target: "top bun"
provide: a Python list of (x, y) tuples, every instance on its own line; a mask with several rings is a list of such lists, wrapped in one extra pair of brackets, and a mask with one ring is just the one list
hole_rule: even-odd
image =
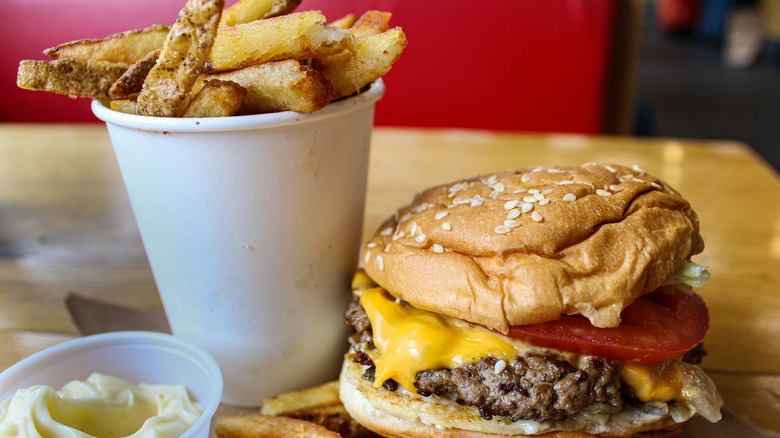
[(416, 195), (413, 201), (384, 222), (375, 235), (363, 246), (363, 262), (367, 274), (392, 295), (420, 308), (470, 321), (506, 333), (510, 325), (533, 324), (557, 319), (564, 314), (585, 316), (597, 327), (613, 327), (619, 325), (621, 311), (638, 297), (659, 287), (691, 256), (704, 250), (697, 215), (682, 196), (662, 181), (638, 168), (615, 165), (587, 164), (579, 167), (536, 167), (472, 177), (428, 189)]

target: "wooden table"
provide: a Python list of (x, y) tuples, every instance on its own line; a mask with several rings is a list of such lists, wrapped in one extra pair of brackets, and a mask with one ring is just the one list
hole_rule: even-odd
[[(517, 135), (475, 131), (384, 129), (375, 130), (364, 233), (369, 233), (399, 205), (409, 202), (413, 194), (425, 187), (477, 173), (534, 165), (557, 164), (579, 164), (592, 161), (636, 164), (670, 183), (689, 199), (700, 217), (707, 249), (693, 260), (711, 267), (712, 280), (699, 291), (711, 308), (711, 329), (705, 341), (709, 353), (703, 365), (719, 386), (729, 409), (745, 415), (764, 428), (780, 431), (780, 184), (778, 176), (744, 145), (731, 142), (705, 142), (624, 138), (591, 138), (563, 135)], [(89, 125), (0, 125), (0, 370), (38, 350), (79, 335), (62, 302), (68, 292), (140, 309), (162, 308), (104, 125)]]

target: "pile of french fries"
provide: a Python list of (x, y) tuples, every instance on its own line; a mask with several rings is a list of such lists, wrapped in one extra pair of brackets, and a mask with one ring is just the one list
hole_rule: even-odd
[(16, 84), (23, 89), (47, 91), (71, 96), (97, 99), (115, 110), (145, 116), (170, 117), (216, 117), (284, 111), (311, 112), (321, 109), (333, 101), (358, 93), (368, 85), (386, 74), (408, 44), (401, 27), (389, 27), (390, 12), (368, 11), (359, 18), (350, 15), (329, 23), (321, 13), (316, 11), (295, 12), (301, 0), (242, 0), (225, 10), (225, 0), (188, 0), (174, 25), (158, 25), (108, 36), (104, 39), (72, 41), (43, 51), (52, 61), (25, 60), (20, 63)]
[(379, 436), (365, 428), (350, 417), (339, 398), (339, 381), (333, 381), (325, 384), (297, 391), (293, 391), (281, 394), (264, 401), (259, 412), (244, 414), (224, 415), (216, 419), (215, 432), (218, 438), (372, 438)]

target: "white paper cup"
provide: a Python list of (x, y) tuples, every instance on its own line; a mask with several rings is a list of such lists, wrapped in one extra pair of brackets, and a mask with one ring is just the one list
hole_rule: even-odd
[(288, 112), (234, 117), (193, 119), (143, 117), (112, 111), (96, 101), (91, 106), (96, 116), (106, 122), (149, 261), (174, 335), (201, 345), (216, 358), (224, 374), (223, 402), (237, 406), (256, 406), (269, 396), (336, 378), (347, 340), (343, 316), (349, 297), (349, 281), (356, 265), (362, 228), (368, 161), (375, 103), (384, 93), (384, 84), (379, 80), (363, 93), (310, 114)]
[(219, 404), (222, 391), (222, 377), (216, 361), (203, 349), (166, 334), (146, 332), (116, 332), (85, 337), (65, 342), (33, 354), (0, 373), (0, 403), (15, 394), (16, 390), (37, 385), (46, 385), (58, 390), (71, 380), (86, 380), (93, 371), (120, 378), (135, 384), (148, 383), (171, 385), (185, 385), (190, 395), (203, 407), (203, 414), (181, 438), (207, 438), (212, 418)]

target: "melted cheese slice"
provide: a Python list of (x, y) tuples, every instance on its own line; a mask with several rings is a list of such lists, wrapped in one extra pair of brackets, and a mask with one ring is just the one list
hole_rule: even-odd
[[(367, 314), (372, 326), (374, 343), (379, 352), (369, 354), (376, 367), (374, 386), (379, 387), (385, 380), (392, 379), (409, 391), (415, 392), (416, 372), (429, 369), (456, 368), (490, 356), (509, 361), (519, 354), (536, 348), (520, 341), (504, 337), (491, 331), (460, 320), (412, 307), (391, 297), (385, 290), (371, 283), (367, 276), (355, 276), (353, 287), (360, 296), (360, 302)], [(679, 400), (685, 399), (676, 363), (674, 361), (656, 365), (624, 365), (621, 374), (621, 380), (633, 388), (636, 395), (642, 402)], [(562, 353), (575, 363), (578, 356), (568, 353)]]
[(680, 377), (679, 364), (674, 361), (655, 365), (624, 365), (621, 371), (620, 377), (623, 382), (633, 388), (636, 396), (642, 401), (659, 401), (663, 402), (674, 401), (681, 401), (686, 398), (683, 392), (683, 385)]
[(374, 386), (379, 387), (386, 379), (393, 379), (409, 391), (416, 391), (414, 384), (416, 372), (423, 370), (442, 368), (454, 368), (475, 362), (487, 356), (492, 356), (509, 361), (522, 351), (522, 344), (507, 342), (491, 331), (473, 326), (461, 321), (399, 303), (390, 297), (382, 288), (377, 287), (363, 290), (360, 296), (360, 301), (372, 324), (374, 344), (381, 353), (371, 357), (376, 367)]

